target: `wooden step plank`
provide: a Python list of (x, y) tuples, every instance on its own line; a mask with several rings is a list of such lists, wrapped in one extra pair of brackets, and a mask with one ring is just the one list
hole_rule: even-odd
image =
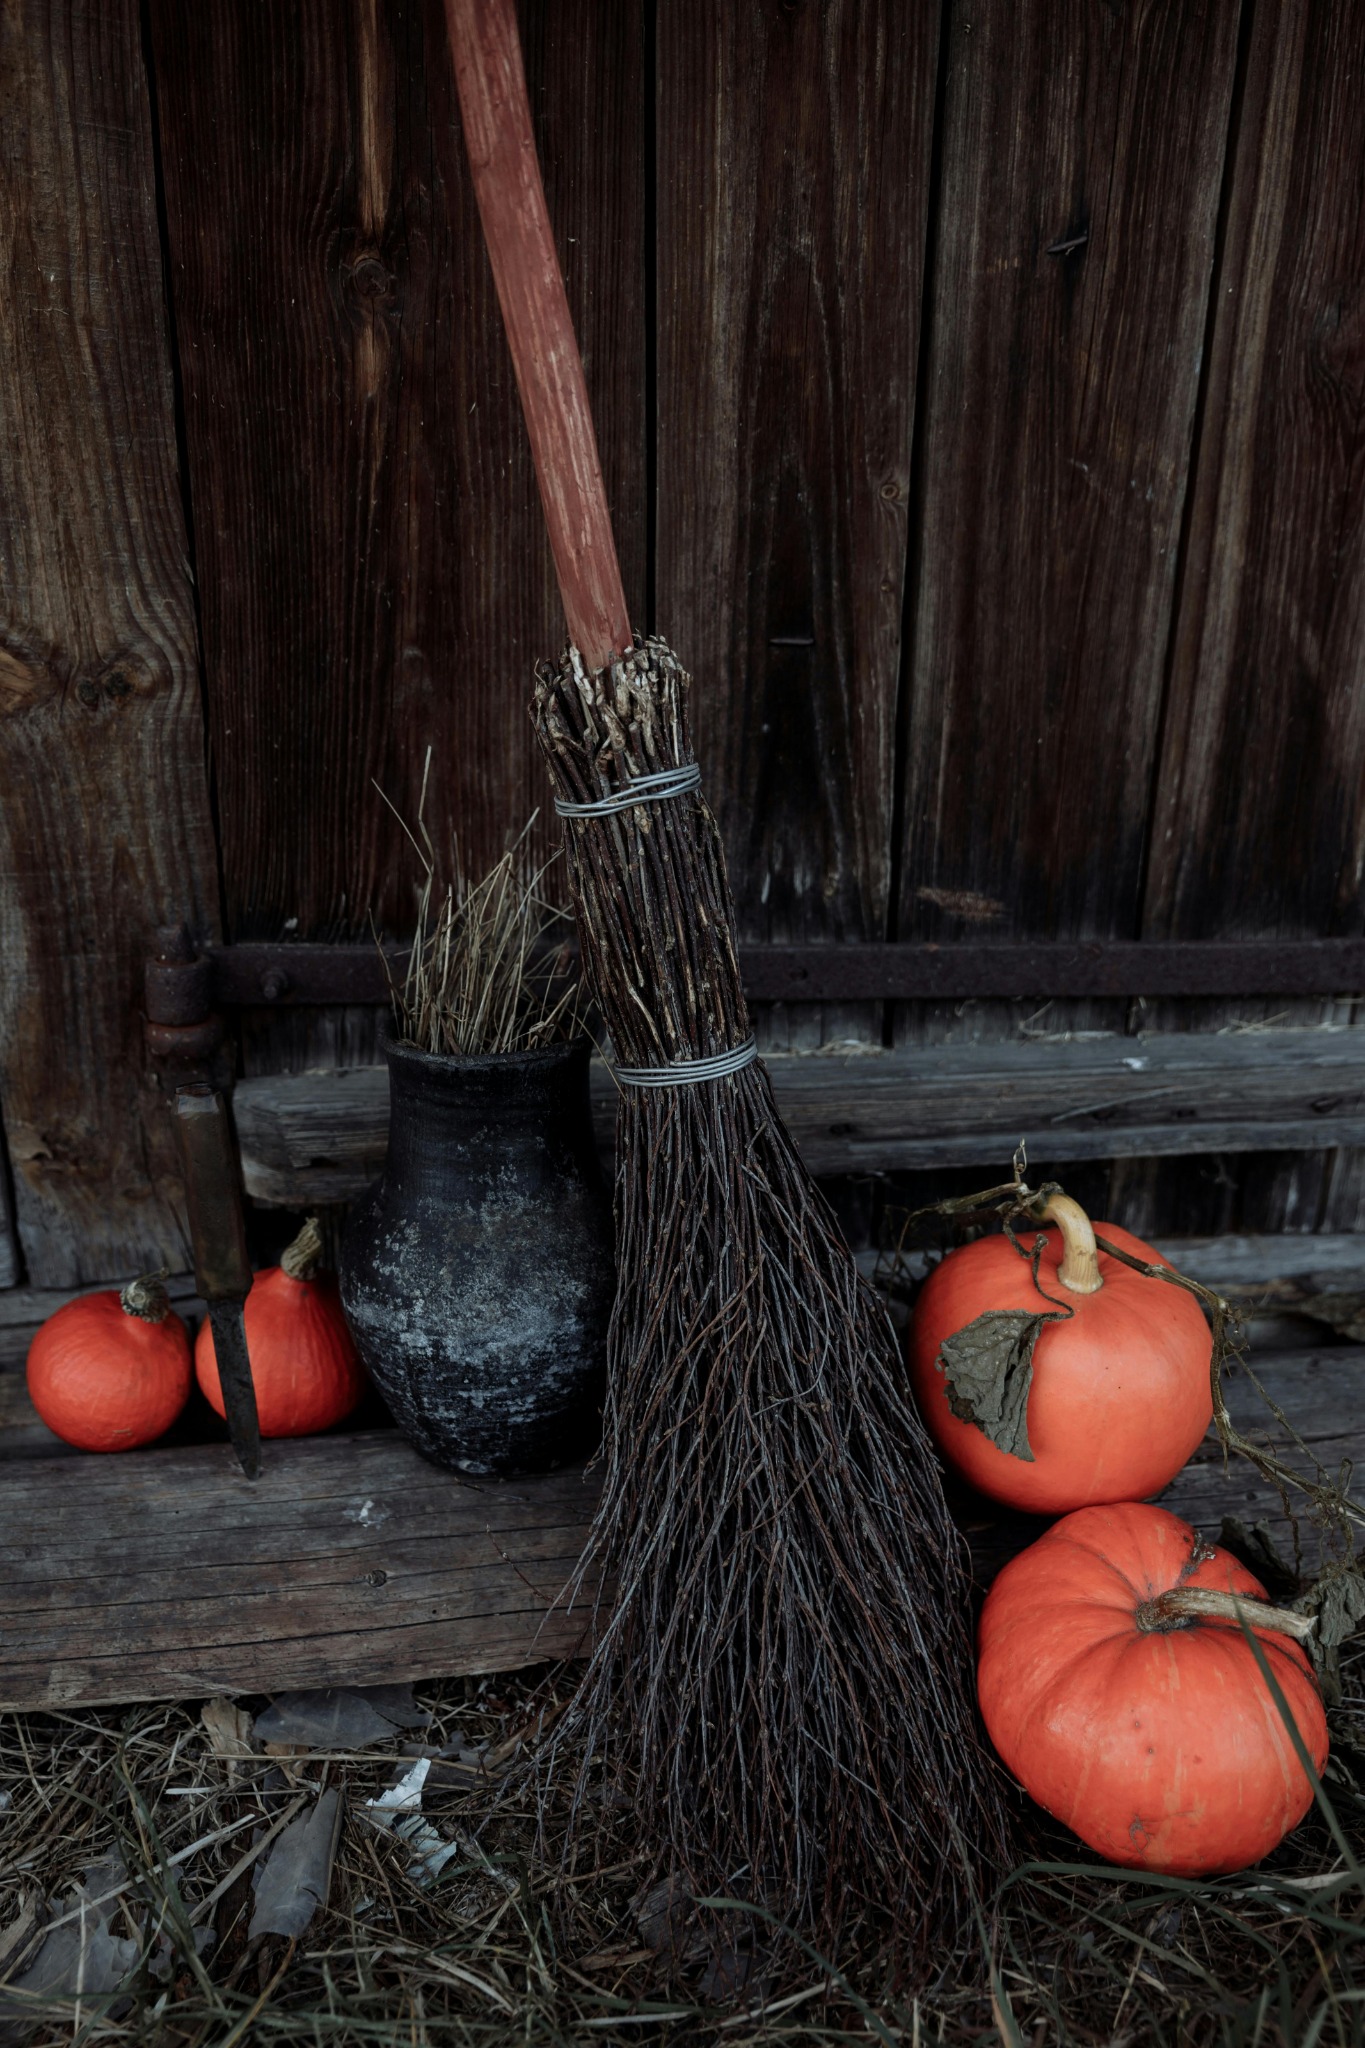
[[(585, 1647), (586, 1606), (567, 1614), (555, 1605), (587, 1538), (597, 1482), (579, 1470), (480, 1488), (423, 1462), (395, 1432), (369, 1432), (267, 1444), (263, 1478), (252, 1487), (223, 1445), (10, 1466), (0, 1558), (0, 1708), (13, 1709), (426, 1677), (508, 1669)], [(1344, 1458), (1365, 1463), (1359, 1392), (1365, 1385), (1365, 1346), (1329, 1345), (1257, 1358), (1258, 1376), (1329, 1470)], [(1213, 1536), (1225, 1514), (1266, 1521), (1287, 1553), (1291, 1528), (1278, 1494), (1241, 1460), (1227, 1473), (1211, 1436), (1161, 1500)], [(1044, 1526), (973, 1502), (962, 1511), (981, 1583)], [(1274, 1426), (1246, 1378), (1232, 1375), (1227, 1398), (1239, 1428), (1273, 1438)]]
[[(1021, 1136), (1038, 1162), (1288, 1148), (1325, 1148), (1365, 1141), (1365, 1034), (1327, 1029), (1041, 1041), (768, 1057), (776, 1098), (810, 1168), (820, 1174), (984, 1164), (1004, 1170)], [(380, 1173), (387, 1136), (387, 1075), (380, 1067), (250, 1078), (233, 1097), (247, 1191), (257, 1201), (288, 1206), (351, 1199)], [(615, 1084), (599, 1060), (591, 1073), (598, 1142), (609, 1150), (616, 1102)]]
[(71, 1449), (42, 1422), (32, 1404), (22, 1372), (0, 1372), (0, 1459), (61, 1457), (73, 1455)]
[[(0, 1707), (13, 1709), (386, 1680), (502, 1670), (573, 1653), (585, 1644), (586, 1611), (548, 1613), (585, 1541), (596, 1490), (577, 1469), (498, 1487), (476, 1488), (423, 1462), (395, 1432), (270, 1444), (259, 1483), (246, 1482), (225, 1446), (11, 1465), (5, 1485), (7, 1554), (0, 1568)], [(120, 1575), (98, 1600), (74, 1587), (99, 1551)]]
[[(1365, 1346), (1343, 1344), (1286, 1353), (1255, 1354), (1250, 1363), (1256, 1379), (1305, 1443), (1316, 1448), (1325, 1463), (1336, 1463), (1343, 1454), (1339, 1446), (1365, 1433)], [(1240, 1369), (1234, 1368), (1225, 1375), (1225, 1399), (1235, 1425), (1249, 1435), (1277, 1442), (1281, 1433), (1252, 1384)]]

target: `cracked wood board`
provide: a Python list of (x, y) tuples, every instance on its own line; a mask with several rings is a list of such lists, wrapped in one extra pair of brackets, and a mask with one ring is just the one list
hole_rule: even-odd
[[(1365, 1034), (1325, 1029), (1218, 1034), (1185, 1034), (909, 1048), (849, 1055), (768, 1055), (776, 1099), (810, 1169), (821, 1174), (993, 1164), (1003, 1173), (1021, 1136), (1036, 1163), (1365, 1143)], [(238, 1085), (233, 1103), (248, 1194), (257, 1200), (289, 1207), (351, 1199), (380, 1174), (387, 1140), (388, 1086), (384, 1068), (361, 1067), (254, 1079)], [(599, 1061), (593, 1061), (594, 1120), (603, 1150), (610, 1148), (615, 1108), (615, 1086)]]
[[(425, 1463), (394, 1433), (376, 1432), (267, 1443), (264, 1475), (254, 1488), (242, 1477), (225, 1445), (11, 1464), (6, 1477), (0, 1556), (0, 1707), (7, 1710), (391, 1681), (515, 1668), (586, 1648), (588, 1612), (551, 1611), (585, 1541), (596, 1500), (596, 1479), (577, 1469), (481, 1489)], [(1326, 1467), (1365, 1459), (1358, 1390), (1365, 1388), (1365, 1346), (1323, 1345), (1306, 1351), (1257, 1355), (1256, 1371)], [(1290, 1532), (1280, 1497), (1240, 1460), (1228, 1474), (1210, 1438), (1161, 1499), (1214, 1538), (1224, 1514), (1265, 1521), (1287, 1552)], [(974, 1501), (959, 1508), (981, 1584), (1043, 1526)], [(1236, 1421), (1250, 1431), (1264, 1412), (1245, 1381), (1233, 1375), (1227, 1392)]]
[(259, 1483), (246, 1482), (227, 1446), (205, 1446), (104, 1458), (81, 1455), (8, 1467), (0, 1542), (0, 1706), (6, 1710), (350, 1684), (505, 1670), (575, 1653), (587, 1646), (588, 1608), (551, 1612), (585, 1542), (597, 1489), (578, 1469), (481, 1488), (424, 1462), (395, 1432), (374, 1432), (268, 1443)]

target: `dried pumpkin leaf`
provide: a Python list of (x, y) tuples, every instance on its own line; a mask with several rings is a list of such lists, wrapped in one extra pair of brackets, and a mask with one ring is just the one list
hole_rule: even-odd
[(1317, 1590), (1316, 1606), (1318, 1625), (1318, 1639), (1326, 1649), (1336, 1649), (1357, 1634), (1365, 1620), (1365, 1577), (1358, 1569), (1348, 1568), (1324, 1575)]
[(944, 1374), (949, 1405), (954, 1415), (977, 1426), (1001, 1450), (1024, 1461), (1035, 1461), (1027, 1433), (1027, 1409), (1036, 1343), (1045, 1324), (1058, 1319), (1055, 1315), (1017, 1310), (987, 1310), (941, 1344), (937, 1364)]

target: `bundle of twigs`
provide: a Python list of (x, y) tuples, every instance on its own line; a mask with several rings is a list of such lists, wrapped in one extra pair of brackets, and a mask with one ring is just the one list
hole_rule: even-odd
[[(688, 777), (570, 821), (567, 841), (586, 985), (600, 1007), (624, 1081), (618, 1130), (618, 1298), (610, 1340), (605, 1484), (596, 1535), (617, 1590), (571, 1724), (633, 1788), (669, 1868), (696, 1896), (734, 1894), (827, 1941), (864, 1905), (886, 1911), (903, 1938), (923, 1938), (971, 1909), (976, 1874), (999, 1855), (1004, 1831), (995, 1778), (974, 1732), (967, 1572), (928, 1445), (901, 1392), (906, 1379), (889, 1328), (778, 1117), (761, 1063), (740, 1064), (750, 1028), (736, 962), (733, 912), (715, 819)], [(683, 671), (662, 641), (636, 642), (628, 624), (586, 394), (536, 163), (512, 0), (447, 0), (467, 145), (524, 406), (573, 645), (538, 684), (534, 716), (561, 802), (597, 804), (691, 761)], [(721, 1078), (625, 1074), (730, 1053), (736, 1069)]]
[[(997, 1796), (974, 1733), (967, 1574), (926, 1439), (902, 1392), (906, 1380), (891, 1331), (777, 1113), (761, 1061), (725, 1079), (669, 1089), (623, 1088), (617, 1134), (620, 1290), (611, 1335), (604, 1491), (596, 1532), (618, 1587), (577, 1704), (577, 1732), (635, 1787), (693, 1893), (736, 1891), (829, 1941), (864, 1906), (886, 1911), (912, 1939), (964, 1906), (973, 1861), (990, 1862), (1003, 1843)], [(587, 975), (622, 1063), (645, 1068), (728, 1051), (750, 1034), (719, 832), (705, 800), (695, 794), (568, 824), (569, 859)], [(573, 650), (538, 680), (535, 723), (561, 797), (579, 803), (615, 793), (645, 774), (690, 762), (683, 670), (665, 645), (654, 639), (592, 677)]]

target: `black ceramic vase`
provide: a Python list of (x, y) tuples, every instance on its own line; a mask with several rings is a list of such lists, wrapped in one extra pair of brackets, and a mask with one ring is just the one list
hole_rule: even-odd
[(342, 1244), (341, 1300), (362, 1358), (402, 1431), (425, 1457), (474, 1476), (547, 1470), (589, 1450), (599, 1436), (607, 1326), (615, 1288), (611, 1207), (593, 1139), (588, 1092), (589, 1041), (582, 1039), (536, 1051), (464, 1057), (435, 1055), (392, 1040), (387, 1044), (391, 1113), (385, 1176), (356, 1208)]

